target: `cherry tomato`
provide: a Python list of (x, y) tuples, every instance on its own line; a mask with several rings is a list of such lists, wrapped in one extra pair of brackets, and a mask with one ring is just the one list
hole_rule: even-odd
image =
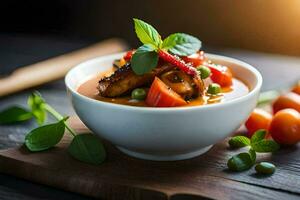
[(277, 143), (285, 145), (291, 145), (295, 144), (300, 141), (300, 113), (297, 111), (293, 109), (283, 109), (275, 114), (271, 123), (269, 131), (272, 136), (272, 137)]
[(196, 67), (202, 64), (203, 64), (204, 60), (205, 60), (204, 51), (199, 51), (201, 52), (198, 52), (189, 56), (185, 56), (181, 58), (187, 63), (192, 63), (193, 66)]
[(278, 97), (274, 102), (273, 105), (273, 112), (275, 113), (279, 111), (280, 110), (287, 108), (292, 108), (300, 112), (300, 95), (297, 94), (293, 92), (288, 92), (290, 93), (287, 93)]
[(231, 72), (228, 67), (219, 65), (210, 64), (206, 65), (209, 67), (211, 71), (211, 75), (210, 77), (213, 82), (217, 83), (222, 87), (230, 87), (232, 84), (232, 78), (233, 76)]
[(245, 125), (248, 131), (248, 137), (252, 138), (251, 137), (257, 130), (262, 129), (268, 130), (272, 119), (272, 115), (266, 111), (258, 108), (256, 108), (251, 114), (247, 121), (246, 120)]
[(292, 88), (292, 92), (296, 93), (296, 94), (300, 95), (300, 81)]

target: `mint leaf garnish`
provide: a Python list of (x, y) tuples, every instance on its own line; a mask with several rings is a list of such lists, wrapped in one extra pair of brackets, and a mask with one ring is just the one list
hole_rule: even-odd
[(227, 163), (228, 168), (233, 171), (242, 171), (250, 169), (253, 165), (254, 164), (252, 159), (249, 153), (243, 152), (245, 153), (241, 153), (230, 158)]
[(256, 158), (256, 154), (255, 149), (254, 151), (251, 147), (249, 150), (249, 154), (251, 159), (253, 163), (254, 164), (255, 164)]
[(267, 133), (267, 131), (263, 129), (256, 131), (251, 138), (251, 144), (259, 141), (264, 139)]
[(230, 170), (235, 171), (242, 171), (250, 169), (255, 163), (256, 161), (256, 153), (264, 153), (277, 151), (280, 147), (275, 141), (271, 140), (265, 139), (267, 132), (267, 131), (262, 129), (255, 132), (253, 136), (251, 137), (251, 141), (249, 138), (242, 136), (236, 136), (230, 139), (229, 142), (230, 146), (233, 147), (240, 148), (238, 147), (250, 146), (248, 153), (244, 152), (234, 156), (228, 160), (227, 165)]
[(158, 48), (160, 47), (162, 42), (159, 34), (155, 28), (149, 24), (141, 20), (134, 18), (135, 31), (140, 41), (144, 44), (151, 44), (155, 47)]
[(248, 146), (250, 145), (250, 139), (244, 136), (234, 136), (236, 137), (232, 137), (229, 141), (228, 144), (229, 142), (230, 147), (234, 148), (238, 148)]
[(68, 148), (68, 152), (76, 159), (80, 161), (97, 165), (102, 163), (105, 159), (106, 157), (106, 153), (103, 145), (101, 142), (101, 140), (94, 135), (90, 134), (81, 134), (75, 136), (70, 145)]
[(197, 52), (201, 47), (201, 41), (197, 39), (197, 38), (187, 34), (183, 33), (174, 33), (164, 39), (162, 46), (162, 48), (167, 50), (173, 54), (180, 56), (187, 56)]
[(149, 72), (157, 66), (158, 60), (158, 55), (154, 50), (152, 46), (150, 45), (145, 44), (137, 49), (133, 56), (131, 60), (131, 67), (133, 70), (137, 75), (141, 75)]
[(64, 121), (68, 119), (66, 118), (56, 123), (46, 125), (38, 127), (39, 128), (34, 129), (27, 134), (25, 138), (25, 144), (27, 148), (31, 151), (40, 151), (48, 149), (56, 145), (62, 138), (64, 134), (65, 128), (65, 126)]
[(265, 139), (266, 135), (267, 135), (267, 131), (263, 129), (256, 131), (252, 137), (251, 138), (251, 147), (254, 151), (262, 153), (267, 152), (273, 152), (277, 151), (280, 147), (275, 141), (271, 140), (269, 140)]
[(45, 109), (44, 108), (45, 101), (38, 92), (35, 92), (31, 94), (28, 99), (28, 105), (31, 109), (31, 111), (36, 120), (39, 125), (41, 125), (46, 121), (47, 117), (47, 113)]
[(259, 141), (258, 142), (252, 143), (251, 142), (251, 147), (257, 152), (262, 152), (260, 153), (267, 152), (273, 152), (277, 151), (280, 147), (275, 141), (271, 140), (264, 139)]
[(10, 107), (0, 112), (0, 124), (10, 124), (25, 121), (30, 119), (33, 117), (31, 112), (21, 107), (15, 106), (11, 107)]

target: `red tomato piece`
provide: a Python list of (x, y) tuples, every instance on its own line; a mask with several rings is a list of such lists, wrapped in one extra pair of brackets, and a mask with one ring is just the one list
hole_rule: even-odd
[(197, 72), (196, 68), (193, 67), (187, 64), (177, 57), (171, 54), (164, 50), (159, 50), (158, 53), (159, 57), (165, 61), (168, 62), (177, 67), (184, 72), (188, 74), (194, 76), (192, 77), (196, 77), (198, 76), (198, 72)]
[(269, 130), (269, 127), (272, 119), (272, 115), (266, 111), (258, 108), (256, 108), (251, 114), (247, 121), (246, 120), (245, 125), (248, 131), (248, 136), (250, 139), (252, 135), (258, 130), (262, 129)]
[(219, 65), (217, 65), (210, 64), (206, 66), (209, 67), (211, 71), (211, 75), (210, 77), (213, 82), (217, 83), (222, 87), (228, 87), (232, 86), (232, 80), (233, 76), (231, 72), (228, 67)]
[(162, 81), (157, 77), (155, 77), (155, 79), (152, 84), (149, 90), (145, 101), (147, 105), (154, 107), (169, 107), (182, 106), (187, 104), (187, 103), (180, 95), (175, 92), (170, 88)]
[(199, 65), (203, 64), (204, 60), (205, 60), (204, 51), (199, 51), (201, 52), (198, 52), (189, 56), (185, 56), (181, 57), (186, 63), (190, 63), (195, 67), (199, 66)]
[(271, 123), (269, 131), (272, 136), (272, 137), (277, 143), (285, 145), (291, 145), (295, 144), (300, 141), (300, 113), (297, 111), (293, 109), (283, 109), (275, 114)]
[(134, 49), (129, 51), (124, 55), (124, 57), (123, 58), (127, 61), (131, 60), (133, 53), (134, 55), (135, 50)]

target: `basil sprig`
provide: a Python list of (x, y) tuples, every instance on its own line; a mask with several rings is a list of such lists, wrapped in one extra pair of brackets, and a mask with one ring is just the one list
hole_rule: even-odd
[(256, 160), (256, 153), (262, 153), (273, 152), (277, 151), (280, 147), (275, 141), (265, 139), (267, 132), (266, 130), (259, 130), (254, 133), (254, 134), (250, 139), (244, 136), (237, 136), (233, 137), (228, 141), (229, 145), (233, 148), (250, 147), (249, 151), (247, 152), (240, 153), (230, 158), (227, 163), (228, 168), (233, 171), (244, 171), (249, 169), (255, 164)]
[(63, 136), (65, 131), (65, 127), (64, 122), (68, 119), (66, 118), (63, 119), (55, 123), (42, 126), (38, 127), (39, 128), (34, 129), (27, 134), (25, 138), (25, 144), (27, 148), (31, 151), (35, 152), (36, 151), (42, 151), (50, 148), (54, 146), (59, 143)]
[(33, 92), (29, 97), (27, 103), (29, 107), (30, 108), (33, 115), (39, 125), (41, 125), (46, 121), (47, 117), (47, 113), (45, 109), (44, 110), (45, 101), (38, 92)]
[(97, 164), (101, 164), (105, 160), (106, 156), (106, 152), (102, 143), (100, 140), (91, 134), (79, 134), (81, 135), (76, 135), (72, 141), (68, 149), (68, 152), (75, 158), (80, 161), (97, 165)]
[[(142, 75), (150, 71), (156, 67), (158, 62), (158, 55), (154, 50), (153, 46), (149, 45), (150, 44), (145, 44), (137, 49), (133, 56), (131, 60), (131, 64), (132, 68), (137, 75)], [(143, 67), (141, 67), (141, 62), (143, 62)]]
[(183, 33), (174, 33), (164, 39), (162, 46), (163, 49), (167, 50), (173, 54), (180, 56), (187, 56), (192, 54), (199, 50), (201, 47), (201, 41), (200, 41), (196, 38), (190, 35)]
[[(68, 148), (69, 154), (74, 158), (80, 161), (92, 164), (101, 164), (105, 160), (106, 154), (104, 147), (100, 140), (95, 135), (91, 134), (77, 134), (67, 123), (68, 117), (64, 117), (59, 113), (44, 100), (38, 92), (34, 92), (29, 96), (28, 101), (28, 105), (31, 109), (30, 111), (23, 108), (14, 106), (4, 110), (5, 111), (0, 112), (0, 124), (9, 124), (23, 121), (28, 120), (34, 117), (40, 126), (30, 131), (25, 137), (25, 145), (30, 151), (34, 152), (43, 151), (51, 148), (58, 144), (62, 139), (66, 128), (73, 137), (71, 143)], [(46, 121), (48, 113), (58, 120), (56, 123), (41, 125)]]
[(141, 75), (149, 72), (156, 67), (158, 62), (158, 58), (157, 51), (161, 49), (168, 51), (174, 55), (183, 56), (187, 56), (192, 54), (198, 51), (201, 47), (201, 41), (194, 37), (190, 35), (183, 33), (178, 33), (172, 34), (163, 40), (156, 29), (151, 25), (141, 20), (137, 19), (133, 19), (134, 21), (135, 30), (136, 34), (139, 39), (144, 45), (138, 48), (134, 54), (131, 60), (131, 66), (133, 70), (137, 75)]
[(33, 116), (31, 112), (24, 108), (17, 106), (13, 106), (11, 107), (6, 109), (0, 112), (0, 124), (9, 124), (26, 121), (32, 118)]
[(141, 20), (134, 18), (135, 31), (140, 41), (144, 44), (151, 44), (155, 47), (160, 47), (162, 43), (161, 37), (155, 28), (151, 25)]

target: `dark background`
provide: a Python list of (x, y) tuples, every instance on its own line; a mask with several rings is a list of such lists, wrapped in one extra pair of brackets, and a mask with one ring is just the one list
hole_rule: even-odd
[[(120, 37), (126, 40), (133, 48), (139, 45), (133, 29), (132, 17), (140, 18), (154, 25), (164, 37), (173, 32), (184, 32), (195, 35), (201, 39), (207, 51), (240, 59), (256, 67), (262, 74), (264, 78), (263, 90), (287, 88), (300, 78), (300, 58), (246, 51), (250, 50), (280, 54), (300, 56), (300, 0), (187, 0), (181, 1), (147, 0), (105, 0), (21, 0), (1, 0), (0, 5), (0, 76), (12, 72), (15, 68), (31, 64), (90, 44), (111, 37)], [(6, 175), (0, 173), (0, 199), (14, 200), (57, 199), (83, 200), (88, 198)], [(66, 94), (63, 81), (59, 80), (37, 88), (50, 105), (65, 115), (73, 115), (74, 113)], [(24, 135), (37, 125), (31, 122), (27, 124), (0, 127), (0, 150), (24, 144)], [(26, 106), (27, 97), (32, 90), (27, 90), (0, 99), (0, 110), (14, 104)], [(288, 178), (289, 173), (295, 174), (295, 167), (289, 167), (282, 170)], [(292, 189), (285, 191), (287, 188), (279, 190), (283, 193), (293, 195)], [(272, 188), (267, 193), (279, 192), (278, 188)], [(248, 186), (253, 188), (253, 184)]]
[(18, 0), (6, 0), (0, 2), (0, 33), (11, 36), (16, 34), (28, 37), (56, 37), (71, 40), (79, 40), (96, 41), (115, 36), (123, 38), (133, 46), (139, 44), (133, 31), (132, 21), (133, 17), (141, 18), (155, 26), (163, 36), (176, 32), (185, 32), (199, 37), (203, 42), (205, 46), (230, 47), (247, 49), (266, 52), (300, 56), (300, 1), (296, 0), (285, 1), (281, 0), (251, 0), (247, 1), (235, 0), (175, 0), (171, 1), (155, 0), (131, 0), (127, 1), (115, 0), (45, 0), (28, 0), (24, 1)]

